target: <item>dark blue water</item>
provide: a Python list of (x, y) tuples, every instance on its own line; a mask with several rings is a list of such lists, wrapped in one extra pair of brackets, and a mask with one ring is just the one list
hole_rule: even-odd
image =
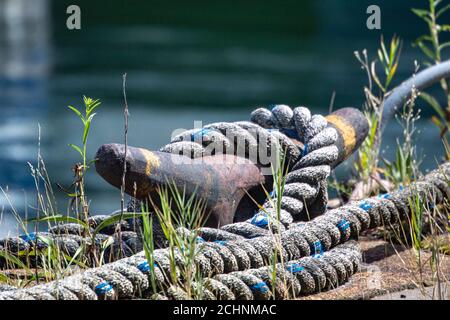
[[(366, 77), (353, 55), (353, 51), (367, 48), (373, 58), (382, 33), (388, 39), (395, 33), (403, 38), (402, 60), (398, 74), (397, 83), (410, 75), (414, 69), (413, 59), (422, 60), (423, 56), (410, 43), (426, 29), (409, 10), (413, 6), (425, 6), (425, 1), (377, 1), (382, 11), (382, 31), (370, 31), (365, 26), (369, 1), (282, 1), (231, 1), (132, 1), (91, 1), (1, 0), (0, 6), (0, 186), (8, 188), (11, 199), (22, 215), (34, 201), (34, 186), (27, 162), (35, 163), (38, 147), (38, 123), (41, 127), (41, 151), (53, 182), (68, 186), (72, 181), (71, 167), (79, 158), (66, 144), (81, 142), (81, 123), (67, 108), (68, 104), (80, 106), (82, 94), (101, 99), (103, 103), (94, 122), (88, 146), (91, 158), (102, 143), (123, 142), (123, 123), (122, 74), (126, 72), (130, 113), (129, 145), (156, 149), (169, 141), (173, 129), (192, 128), (195, 120), (204, 122), (245, 120), (255, 107), (284, 102), (292, 106), (305, 105), (317, 112), (328, 113), (331, 96), (335, 93), (335, 108), (346, 106), (362, 107)], [(423, 168), (432, 168), (443, 153), (437, 130), (429, 122), (430, 110), (425, 110), (419, 125), (420, 131), (416, 140), (423, 159)], [(119, 207), (119, 192), (90, 171), (87, 183), (93, 214), (106, 213)], [(73, 3), (79, 4), (82, 10), (82, 31), (70, 31), (65, 28), (66, 6)], [(401, 135), (401, 128), (394, 121), (385, 134), (384, 156), (391, 157), (396, 138)], [(0, 228), (0, 237), (16, 224), (9, 213), (7, 199), (0, 193), (0, 204), (6, 209)], [(64, 212), (68, 202), (63, 193), (56, 191), (60, 209)], [(344, 170), (341, 174), (344, 178), (349, 172)]]

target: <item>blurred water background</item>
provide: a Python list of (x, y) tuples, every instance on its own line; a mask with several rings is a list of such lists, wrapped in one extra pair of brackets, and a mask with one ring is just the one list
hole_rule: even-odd
[[(89, 142), (90, 158), (102, 143), (123, 142), (123, 122), (122, 73), (128, 73), (128, 94), (130, 113), (129, 145), (156, 149), (168, 142), (172, 131), (177, 128), (192, 128), (195, 120), (204, 122), (246, 120), (255, 107), (278, 103), (309, 106), (314, 112), (327, 113), (332, 95), (335, 91), (334, 108), (346, 106), (362, 107), (366, 78), (352, 52), (366, 48), (374, 58), (382, 33), (387, 40), (397, 33), (403, 40), (402, 58), (396, 83), (409, 77), (414, 69), (414, 59), (423, 60), (422, 54), (410, 45), (415, 38), (426, 31), (425, 25), (411, 13), (410, 7), (426, 7), (429, 1), (391, 0), (376, 1), (382, 12), (382, 30), (367, 30), (366, 25), (366, 8), (375, 1), (322, 0), (318, 1), (276, 0), (256, 1), (167, 0), (133, 1), (0, 0), (0, 186), (7, 189), (11, 199), (21, 215), (34, 212), (29, 207), (35, 204), (34, 185), (27, 162), (35, 163), (38, 149), (38, 123), (41, 127), (41, 151), (53, 182), (69, 186), (73, 180), (71, 168), (79, 156), (66, 145), (80, 142), (81, 122), (68, 111), (67, 105), (81, 106), (83, 94), (103, 100), (95, 120)], [(433, 168), (443, 153), (438, 131), (430, 122), (431, 110), (424, 108), (416, 141), (423, 160), (422, 169)], [(120, 206), (119, 191), (107, 184), (92, 170), (89, 174), (87, 187), (93, 215), (108, 213)], [(0, 193), (1, 218), (0, 236), (18, 231), (6, 198)], [(71, 31), (66, 28), (66, 8), (71, 4), (80, 5), (82, 12), (82, 30)], [(401, 129), (394, 120), (384, 134), (385, 156), (390, 158)], [(65, 211), (68, 201), (62, 192), (56, 190), (60, 211)], [(339, 173), (342, 178), (349, 174), (349, 167), (344, 166)]]

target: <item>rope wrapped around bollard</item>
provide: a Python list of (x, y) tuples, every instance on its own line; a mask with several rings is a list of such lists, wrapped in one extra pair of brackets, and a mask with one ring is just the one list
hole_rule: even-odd
[[(286, 153), (286, 158), (290, 168), (283, 196), (281, 216), (281, 222), (286, 225), (300, 218), (305, 218), (304, 205), (308, 204), (309, 212), (314, 216), (322, 214), (326, 208), (326, 178), (330, 175), (331, 165), (337, 161), (339, 154), (338, 148), (334, 145), (338, 138), (336, 129), (328, 126), (328, 122), (326, 118), (320, 115), (311, 115), (309, 109), (302, 107), (292, 109), (285, 105), (276, 105), (270, 110), (263, 108), (256, 109), (251, 115), (251, 122), (244, 121), (232, 123), (221, 122), (207, 125), (200, 130), (196, 129), (189, 130), (173, 138), (171, 143), (161, 148), (159, 151), (189, 155), (193, 158), (204, 156), (205, 152), (212, 149), (227, 150), (228, 146), (233, 145), (232, 152), (238, 156), (257, 154), (256, 150), (272, 146), (271, 142), (276, 141), (280, 150)], [(274, 215), (274, 209), (269, 201), (264, 204), (265, 209), (260, 215)], [(292, 134), (305, 145), (302, 150), (296, 145), (283, 132)], [(259, 219), (258, 227), (262, 225), (265, 219)], [(269, 149), (267, 153), (273, 153), (276, 151)], [(282, 131), (272, 131), (274, 129)], [(200, 135), (201, 139), (197, 139)]]
[[(327, 201), (327, 185), (326, 180), (337, 161), (347, 157), (358, 142), (352, 140), (353, 148), (347, 148), (347, 140), (338, 141), (339, 136), (335, 128), (327, 119), (320, 115), (312, 115), (306, 107), (298, 107), (293, 110), (285, 105), (276, 105), (271, 110), (260, 108), (254, 111), (250, 117), (253, 122), (219, 123), (208, 125), (200, 130), (186, 132), (174, 138), (170, 144), (162, 148), (161, 151), (177, 153), (181, 152), (199, 158), (209, 147), (221, 145), (229, 146), (233, 143), (232, 153), (239, 149), (239, 145), (245, 145), (245, 151), (240, 154), (249, 155), (252, 148), (272, 148), (274, 143), (274, 147), (285, 151), (290, 171), (287, 175), (281, 206), (280, 218), (281, 224), (273, 222), (275, 216), (274, 201), (265, 201), (264, 209), (257, 212), (250, 220), (226, 225), (218, 229), (203, 228), (202, 233), (205, 238), (219, 241), (267, 236), (272, 232), (284, 231), (295, 220), (304, 220), (309, 216), (316, 216), (325, 212)], [(108, 250), (112, 252), (117, 249), (122, 250), (121, 254), (127, 256), (142, 250), (141, 236), (133, 230), (133, 223), (125, 221), (122, 226), (121, 240), (114, 236), (116, 226), (111, 226), (93, 239), (82, 237), (84, 227), (73, 223), (58, 225), (50, 229), (48, 233), (36, 233), (0, 240), (0, 245), (12, 252), (27, 252), (36, 247), (45, 249), (46, 243), (39, 240), (39, 236), (51, 239), (68, 255), (73, 255), (83, 243), (89, 243), (98, 248), (109, 235), (113, 235), (114, 244)], [(94, 227), (109, 216), (93, 216), (87, 222)], [(284, 133), (294, 136), (303, 143), (303, 151)], [(193, 136), (199, 136), (199, 131), (202, 138), (200, 142), (191, 140)], [(232, 137), (236, 136), (245, 141), (230, 139), (230, 129)], [(339, 152), (336, 143), (343, 144)], [(308, 216), (306, 213), (305, 204), (308, 210)], [(339, 112), (333, 117), (338, 118)], [(268, 153), (276, 152), (270, 149)], [(314, 246), (313, 242), (307, 245)], [(272, 142), (266, 145), (266, 141)], [(234, 250), (240, 252), (240, 248)], [(301, 252), (307, 252), (305, 248)], [(364, 131), (361, 136), (365, 136)]]

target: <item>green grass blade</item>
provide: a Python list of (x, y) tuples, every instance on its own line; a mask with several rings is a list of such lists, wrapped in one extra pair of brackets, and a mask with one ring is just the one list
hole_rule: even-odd
[(83, 119), (84, 118), (80, 111), (74, 107), (72, 106), (68, 106), (68, 108), (72, 110), (77, 116)]
[(80, 147), (76, 146), (78, 145), (71, 144), (69, 144), (67, 145), (76, 151), (81, 155), (82, 158), (83, 156), (83, 152)]
[(95, 229), (92, 236), (94, 237), (103, 229), (118, 222), (119, 222), (120, 219), (126, 219), (135, 218), (143, 215), (143, 213), (124, 213), (122, 214), (124, 215), (120, 214), (113, 215), (102, 221)]
[(32, 218), (25, 221), (28, 222), (55, 222), (55, 223), (59, 222), (72, 223), (76, 223), (81, 225), (86, 229), (90, 228), (89, 227), (85, 221), (72, 217), (68, 216), (57, 215), (53, 215), (51, 216), (42, 217), (36, 218)]

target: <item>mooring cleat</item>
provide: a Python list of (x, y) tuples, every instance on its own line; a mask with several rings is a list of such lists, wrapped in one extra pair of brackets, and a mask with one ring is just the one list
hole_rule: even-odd
[[(126, 161), (125, 192), (131, 196), (141, 200), (151, 200), (154, 204), (159, 203), (157, 188), (175, 186), (188, 197), (195, 194), (197, 199), (205, 204), (207, 217), (205, 225), (216, 228), (233, 222), (236, 210), (253, 212), (256, 206), (246, 193), (262, 195), (261, 185), (266, 185), (266, 177), (260, 173), (260, 169), (250, 161), (230, 155), (220, 155), (193, 159), (180, 155), (147, 150), (142, 148), (128, 147)], [(124, 145), (116, 144), (106, 144), (99, 149), (96, 156), (96, 170), (104, 179), (114, 186), (120, 188), (122, 183), (123, 165), (125, 150)]]

